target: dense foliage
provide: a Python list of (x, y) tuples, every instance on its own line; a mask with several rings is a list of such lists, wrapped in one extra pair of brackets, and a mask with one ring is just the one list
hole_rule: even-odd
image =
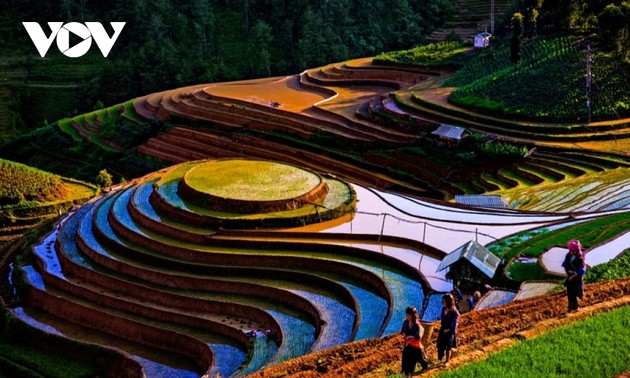
[(559, 376), (586, 376), (596, 378), (605, 378), (615, 376), (630, 369), (630, 361), (627, 357), (627, 352), (630, 348), (630, 331), (628, 319), (630, 308), (628, 306), (564, 327), (554, 330), (539, 337), (521, 342), (512, 347), (491, 355), (486, 359), (476, 363), (466, 365), (456, 370), (443, 372), (439, 377), (449, 378), (460, 377), (529, 377), (533, 378)]
[[(588, 119), (588, 112), (586, 108), (584, 50), (584, 45), (574, 38), (566, 37), (553, 39), (538, 39), (523, 46), (520, 50), (520, 59), (518, 64), (512, 64), (510, 60), (510, 52), (508, 48), (497, 48), (482, 52), (468, 63), (448, 81), (447, 85), (462, 86), (448, 98), (455, 104), (501, 115), (514, 116), (518, 118), (534, 118), (546, 121), (584, 121)], [(616, 119), (630, 116), (630, 64), (603, 53), (597, 53), (592, 56), (593, 85), (592, 104), (592, 114), (595, 119)]]
[(110, 173), (105, 169), (102, 170), (101, 169), (95, 179), (96, 184), (103, 188), (108, 187), (112, 185), (112, 177)]
[(0, 159), (0, 206), (13, 205), (28, 201), (44, 202), (58, 200), (65, 196), (67, 189), (60, 177), (17, 163)]
[(628, 249), (616, 258), (606, 263), (601, 264), (588, 269), (584, 278), (586, 283), (592, 283), (607, 280), (619, 279), (623, 278), (630, 277), (630, 249)]
[(93, 143), (77, 136), (78, 140), (73, 139), (71, 135), (61, 130), (61, 122), (43, 127), (23, 135), (10, 143), (0, 146), (0, 158), (9, 159), (34, 167), (66, 177), (70, 177), (88, 182), (93, 182), (101, 169), (106, 168), (114, 177), (114, 181), (118, 181), (125, 177), (138, 177), (166, 166), (165, 162), (126, 151), (112, 151), (98, 147)]
[[(79, 66), (86, 63), (99, 65), (95, 74), (88, 65), (84, 80), (91, 81), (78, 101), (91, 107), (98, 99), (109, 105), (135, 96), (193, 83), (222, 81), (299, 72), (304, 69), (354, 57), (373, 55), (381, 51), (408, 48), (419, 43), (454, 10), (454, 0), (404, 0), (400, 1), (366, 0), (309, 1), (303, 0), (226, 0), (220, 1), (198, 0), (187, 2), (168, 0), (151, 1), (139, 0), (128, 2), (42, 1), (36, 7), (27, 2), (11, 0), (0, 3), (0, 25), (4, 25), (0, 34), (0, 46), (35, 56), (32, 63), (41, 78), (76, 77), (76, 72), (59, 67), (55, 62), (67, 67)], [(44, 23), (48, 21), (126, 21), (126, 25), (107, 59), (103, 59), (94, 45), (89, 55), (71, 60), (57, 53), (54, 44), (43, 67), (27, 34), (19, 22), (23, 20)]]

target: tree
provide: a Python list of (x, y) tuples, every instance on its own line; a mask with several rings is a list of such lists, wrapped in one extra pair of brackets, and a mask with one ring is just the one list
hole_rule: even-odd
[(252, 74), (256, 76), (271, 76), (271, 55), (270, 48), (273, 41), (272, 30), (270, 26), (263, 20), (258, 20), (252, 29), (250, 35), (250, 54)]
[(534, 38), (537, 34), (537, 26), (539, 13), (537, 9), (535, 8), (528, 8), (527, 13), (527, 26), (526, 24), (527, 36), (529, 38)]
[(511, 24), (512, 34), (510, 48), (510, 59), (512, 63), (516, 64), (520, 59), (520, 51), (523, 35), (523, 15), (519, 12), (515, 12), (511, 20)]
[(628, 23), (625, 15), (621, 8), (614, 4), (608, 4), (598, 16), (598, 20), (600, 31), (600, 37), (605, 43), (614, 48), (616, 52), (621, 53), (624, 47), (623, 45), (624, 39), (622, 36), (622, 32), (624, 28)]
[(523, 0), (523, 5), (526, 10), (525, 29), (527, 38), (534, 38), (537, 34), (539, 11), (542, 5), (543, 0)]
[(325, 26), (320, 13), (313, 10), (311, 7), (307, 7), (302, 16), (302, 20), (298, 45), (299, 55), (299, 64), (300, 68), (314, 67), (325, 64), (329, 59), (329, 51), (330, 49), (324, 36), (325, 32)]
[(101, 170), (100, 170), (96, 178), (96, 184), (100, 186), (102, 188), (108, 187), (112, 185), (112, 177), (110, 173), (105, 169)]

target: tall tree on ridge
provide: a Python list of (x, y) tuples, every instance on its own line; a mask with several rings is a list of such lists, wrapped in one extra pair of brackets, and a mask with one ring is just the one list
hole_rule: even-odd
[(519, 12), (515, 12), (511, 20), (511, 26), (512, 34), (510, 48), (510, 59), (512, 63), (516, 64), (520, 59), (520, 51), (523, 35), (523, 15)]

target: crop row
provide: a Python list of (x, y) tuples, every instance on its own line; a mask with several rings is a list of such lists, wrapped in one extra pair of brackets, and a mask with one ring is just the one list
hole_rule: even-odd
[[(567, 45), (567, 37), (549, 42), (542, 42), (525, 49), (523, 61), (516, 65), (503, 65), (496, 61), (506, 59), (501, 56), (484, 68), (481, 61), (467, 66), (472, 66), (467, 73), (465, 68), (454, 76), (450, 84), (466, 84), (451, 94), (448, 100), (457, 105), (501, 115), (507, 115), (519, 118), (536, 119), (547, 121), (586, 121), (588, 113), (586, 102), (583, 55), (576, 45)], [(628, 83), (627, 65), (600, 54), (595, 54), (592, 63), (593, 70), (592, 114), (595, 119), (607, 119), (621, 117), (629, 114), (630, 97), (625, 89)]]
[(557, 329), (534, 339), (525, 341), (491, 356), (487, 359), (438, 375), (441, 378), (470, 377), (480, 376), (511, 377), (571, 376), (582, 376), (586, 373), (590, 377), (612, 377), (630, 369), (627, 353), (630, 347), (630, 332), (627, 326), (627, 318), (630, 314), (630, 308), (626, 306), (590, 319)]
[(408, 50), (389, 52), (380, 54), (374, 58), (374, 63), (378, 64), (397, 63), (421, 66), (428, 66), (451, 65), (462, 66), (470, 57), (470, 48), (458, 42), (439, 42), (413, 48)]
[(0, 160), (0, 206), (17, 204), (24, 201), (35, 201), (42, 202), (51, 201), (63, 198), (67, 192), (63, 182), (60, 177), (53, 175), (25, 165), (4, 160)]

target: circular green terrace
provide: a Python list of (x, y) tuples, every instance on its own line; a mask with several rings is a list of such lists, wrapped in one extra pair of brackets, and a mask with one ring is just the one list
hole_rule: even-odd
[(286, 164), (269, 161), (240, 159), (226, 159), (200, 162), (185, 173), (179, 187), (179, 192), (181, 196), (201, 206), (212, 210), (236, 213), (243, 213), (250, 214), (299, 209), (308, 204), (316, 203), (321, 200), (328, 194), (329, 188), (323, 178), (314, 172)]
[[(322, 222), (338, 218), (355, 212), (356, 194), (349, 184), (328, 176), (324, 176), (289, 165), (265, 161), (237, 159), (235, 160), (208, 160), (183, 163), (159, 172), (154, 176), (153, 193), (148, 197), (151, 204), (183, 224), (203, 227), (244, 228), (276, 228), (293, 227)], [(241, 163), (266, 163), (258, 166), (272, 167), (270, 171), (290, 172), (289, 176), (277, 177), (263, 185), (259, 179), (251, 188), (257, 186), (259, 190), (268, 191), (270, 200), (250, 200), (250, 198), (264, 198), (252, 193), (252, 197), (234, 194), (228, 199), (205, 193), (192, 187), (201, 189), (203, 185), (207, 188), (209, 184), (190, 184), (190, 179), (200, 174), (205, 176), (214, 168), (212, 163), (223, 163), (234, 162), (238, 164), (218, 164), (217, 167), (236, 167)], [(237, 168), (229, 174), (221, 170), (215, 171), (232, 177), (237, 171), (239, 176), (234, 176), (233, 180), (250, 180), (244, 176), (249, 172), (262, 172), (254, 167), (259, 164), (253, 164), (244, 169)], [(292, 187), (291, 194), (299, 194), (291, 198), (286, 198), (288, 185)], [(284, 194), (273, 194), (277, 190)]]

